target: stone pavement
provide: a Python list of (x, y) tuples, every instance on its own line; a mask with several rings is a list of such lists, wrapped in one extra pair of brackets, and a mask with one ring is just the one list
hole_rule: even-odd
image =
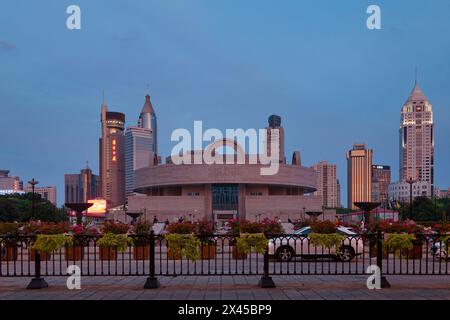
[(160, 277), (161, 287), (157, 289), (142, 289), (147, 277), (82, 277), (80, 290), (67, 290), (65, 277), (51, 277), (45, 278), (49, 285), (47, 289), (31, 290), (25, 290), (30, 278), (0, 278), (0, 299), (32, 299), (53, 300), (57, 299), (84, 300), (118, 299), (123, 300), (147, 299), (168, 300), (306, 300), (316, 299), (337, 300), (380, 300), (401, 299), (414, 300), (443, 299), (450, 300), (450, 276), (387, 276), (392, 288), (377, 290), (370, 290), (366, 288), (366, 276), (328, 276), (273, 276), (277, 288), (264, 289), (257, 286), (259, 276), (194, 276)]

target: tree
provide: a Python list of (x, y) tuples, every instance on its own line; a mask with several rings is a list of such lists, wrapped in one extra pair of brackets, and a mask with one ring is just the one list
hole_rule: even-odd
[[(15, 221), (22, 222), (29, 221), (31, 217), (32, 203), (33, 193), (27, 193), (21, 195), (17, 194), (0, 196), (0, 221), (7, 222), (11, 222)], [(37, 220), (59, 222), (69, 220), (65, 208), (58, 208), (47, 200), (41, 198), (39, 194), (35, 194), (35, 219)]]

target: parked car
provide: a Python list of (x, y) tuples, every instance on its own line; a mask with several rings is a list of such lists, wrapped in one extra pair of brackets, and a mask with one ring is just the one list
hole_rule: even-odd
[(312, 231), (311, 227), (307, 226), (295, 231), (293, 235), (288, 236), (276, 237), (269, 240), (269, 255), (273, 256), (279, 261), (285, 262), (290, 261), (295, 257), (312, 258), (319, 258), (328, 257), (346, 262), (353, 260), (355, 256), (363, 253), (364, 241), (358, 234), (345, 227), (341, 226), (336, 228), (336, 233), (341, 234), (347, 237), (337, 252), (335, 248), (330, 248), (318, 247), (311, 244), (308, 236)]

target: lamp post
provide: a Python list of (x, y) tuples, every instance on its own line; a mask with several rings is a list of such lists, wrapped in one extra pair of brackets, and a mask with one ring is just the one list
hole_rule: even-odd
[(31, 216), (30, 220), (33, 220), (35, 216), (35, 185), (39, 183), (38, 181), (33, 178), (32, 180), (28, 181), (28, 182), (32, 187), (32, 205)]
[(410, 185), (410, 208), (409, 219), (412, 220), (413, 218), (412, 201), (412, 186), (415, 182), (412, 178), (411, 176), (406, 182)]

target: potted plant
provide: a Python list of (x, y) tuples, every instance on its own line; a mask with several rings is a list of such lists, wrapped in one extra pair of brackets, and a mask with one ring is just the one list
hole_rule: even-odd
[(173, 260), (177, 260), (184, 256), (188, 259), (195, 261), (200, 258), (199, 246), (200, 248), (200, 240), (194, 236), (195, 227), (192, 223), (188, 222), (177, 222), (175, 223), (171, 223), (167, 228), (169, 233), (164, 237), (167, 241), (167, 258)]
[(30, 262), (35, 260), (36, 249), (39, 251), (41, 260), (50, 260), (53, 252), (67, 244), (68, 245), (72, 245), (72, 237), (66, 233), (69, 231), (69, 226), (67, 222), (54, 223), (49, 222), (32, 221), (23, 227), (23, 234), (34, 237), (30, 244), (29, 251)]
[(93, 236), (98, 234), (98, 230), (90, 222), (86, 221), (80, 225), (75, 225), (71, 227), (69, 232), (73, 237), (73, 242), (72, 246), (66, 245), (65, 250), (65, 261), (81, 261), (84, 257), (84, 248), (89, 245), (89, 240), (90, 242), (89, 236)]
[(324, 247), (329, 249), (335, 249), (336, 255), (338, 255), (340, 251), (339, 251), (343, 241), (345, 240), (345, 236), (340, 234), (336, 233), (336, 224), (330, 221), (318, 221), (311, 224), (311, 228), (312, 232), (308, 236), (310, 243), (314, 246), (319, 246)]
[(4, 222), (6, 223), (0, 223), (0, 235), (4, 237), (2, 240), (1, 247), (2, 252), (1, 253), (0, 260), (13, 261), (17, 260), (18, 246), (18, 237), (20, 233), (20, 225), (17, 223), (10, 223)]
[(400, 256), (409, 259), (421, 259), (423, 250), (423, 237), (422, 239), (423, 228), (417, 225), (412, 221), (408, 221), (404, 222), (395, 222), (390, 225), (385, 231), (384, 239), (383, 244), (388, 252), (392, 252), (396, 253)]
[(127, 233), (129, 229), (129, 225), (119, 222), (109, 221), (105, 221), (102, 229), (103, 235), (97, 242), (99, 249), (99, 260), (117, 260), (117, 252), (125, 252), (127, 248), (130, 243)]
[(139, 219), (134, 225), (132, 231), (135, 236), (133, 239), (133, 256), (135, 260), (149, 260), (150, 246), (148, 239), (148, 236), (152, 227), (152, 223), (148, 221), (143, 219)]
[(197, 223), (197, 235), (201, 242), (201, 259), (214, 259), (216, 254), (216, 245), (214, 241), (209, 238), (214, 232), (214, 228), (213, 223), (207, 220), (208, 219), (203, 219)]
[(279, 222), (275, 219), (264, 218), (262, 222), (264, 234), (268, 237), (275, 235), (283, 234), (284, 232), (284, 230), (280, 222)]
[(232, 247), (232, 255), (233, 259), (246, 259), (249, 251), (253, 248), (254, 251), (260, 253), (264, 253), (266, 249), (268, 241), (264, 235), (264, 227), (262, 223), (256, 222), (251, 222), (246, 220), (242, 220), (237, 222), (239, 227), (240, 232), (239, 237), (236, 237), (236, 243)]

